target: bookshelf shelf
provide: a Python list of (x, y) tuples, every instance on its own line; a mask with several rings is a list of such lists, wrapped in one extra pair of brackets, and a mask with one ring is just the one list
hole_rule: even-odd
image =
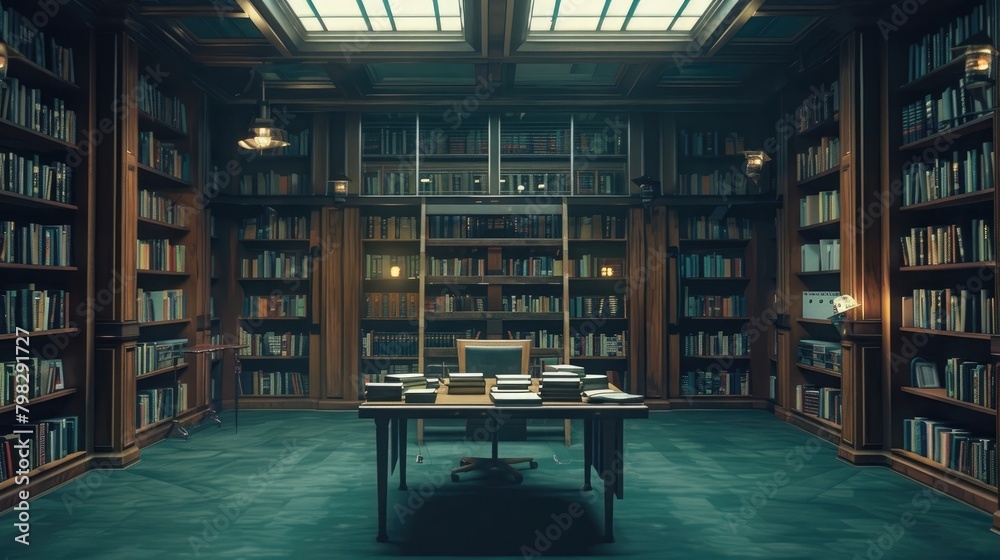
[(950, 397), (948, 397), (945, 388), (921, 388), (901, 386), (900, 390), (905, 393), (911, 394), (971, 410), (991, 416), (997, 416), (997, 410)]
[[(63, 329), (56, 329), (30, 332), (23, 336), (34, 337), (55, 336), (65, 334), (77, 334), (80, 332), (78, 328), (67, 328)], [(0, 341), (5, 340), (13, 340), (22, 335), (12, 334), (0, 334)]]
[(426, 247), (558, 247), (562, 248), (562, 239), (534, 238), (428, 238), (426, 241)]
[(986, 202), (991, 203), (995, 195), (995, 187), (982, 190), (963, 194), (949, 196), (934, 200), (899, 207), (899, 212), (907, 212), (930, 211), (959, 206), (978, 204)]
[(484, 275), (482, 276), (429, 276), (424, 279), (425, 285), (477, 285), (481, 284), (486, 285), (492, 284), (509, 285), (561, 285), (563, 276), (516, 276)]
[(837, 371), (827, 369), (800, 363), (796, 363), (797, 367), (803, 370), (819, 373), (830, 376), (838, 378), (842, 378), (842, 373)]
[(704, 360), (750, 360), (752, 356), (746, 355), (692, 355), (686, 354), (681, 356), (683, 359)]
[(310, 278), (304, 277), (240, 277), (236, 279), (240, 282), (260, 282), (264, 283), (283, 282), (308, 282)]
[(940, 271), (945, 271), (962, 270), (984, 268), (995, 268), (997, 264), (995, 261), (979, 261), (975, 262), (953, 263), (931, 265), (903, 266), (899, 268), (899, 272), (917, 272)]
[(799, 233), (805, 235), (839, 235), (840, 219), (836, 219), (805, 226), (801, 226), (797, 229)]
[(800, 138), (828, 135), (834, 136), (839, 135), (840, 119), (840, 115), (838, 111), (829, 119), (796, 132), (796, 136)]
[(681, 247), (689, 248), (728, 247), (744, 246), (750, 243), (750, 239), (704, 239), (682, 238), (678, 240)]
[(932, 460), (901, 448), (893, 448), (892, 453), (897, 456), (918, 463), (924, 467), (928, 467), (940, 473), (944, 474), (946, 478), (959, 481), (964, 484), (992, 495), (994, 499), (997, 492), (997, 488), (965, 474), (948, 468)]
[(3, 190), (0, 190), (0, 203), (25, 207), (41, 209), (49, 211), (63, 211), (70, 212), (78, 210), (78, 206), (21, 194)]
[(579, 355), (575, 356), (571, 355), (570, 358), (572, 360), (588, 360), (595, 361), (618, 360), (625, 360), (629, 359), (627, 355), (619, 356), (585, 356)]
[(941, 336), (967, 339), (974, 340), (990, 340), (997, 336), (992, 334), (964, 332), (940, 330), (909, 327), (900, 327), (898, 331), (917, 334), (924, 334), (932, 336)]
[(281, 361), (304, 360), (309, 360), (309, 355), (297, 356), (277, 356), (255, 355), (248, 355), (240, 354), (240, 359), (245, 361), (248, 360), (276, 360)]
[(916, 141), (902, 145), (899, 149), (900, 152), (906, 152), (920, 150), (927, 148), (933, 148), (938, 141), (943, 140), (949, 144), (959, 137), (978, 132), (988, 130), (993, 128), (994, 120), (993, 112), (987, 114), (973, 119), (965, 123), (931, 135)]
[(732, 277), (682, 277), (679, 279), (683, 282), (735, 282), (748, 282), (752, 279), (744, 276), (736, 276)]
[(599, 277), (588, 277), (568, 276), (569, 281), (574, 282), (590, 282), (594, 283), (607, 282), (616, 282), (621, 281), (626, 279), (621, 276)]
[(838, 165), (824, 171), (820, 172), (800, 180), (795, 184), (799, 188), (810, 187), (822, 182), (826, 179), (833, 177), (839, 177), (840, 172), (842, 171), (842, 167)]
[(154, 235), (182, 235), (189, 232), (190, 228), (148, 218), (139, 217), (137, 221), (139, 225), (140, 231), (148, 232)]
[(572, 316), (568, 318), (571, 321), (592, 321), (596, 320), (607, 321), (627, 321), (629, 318), (625, 317), (595, 316), (579, 317)]
[[(29, 472), (27, 478), (33, 481), (40, 479), (47, 473), (54, 473), (55, 471), (67, 469), (73, 463), (85, 461), (87, 453), (84, 451), (80, 451), (71, 453), (60, 459), (45, 464)], [(15, 483), (18, 478), (12, 476), (0, 482), (0, 492), (10, 489), (15, 487)]]
[(186, 272), (170, 271), (143, 269), (137, 269), (136, 272), (138, 275), (150, 277), (172, 277), (181, 278), (190, 276), (190, 273)]
[(426, 320), (445, 321), (494, 320), (512, 321), (510, 320), (529, 321), (561, 321), (563, 317), (562, 313), (555, 312), (551, 313), (519, 312), (484, 311), (431, 312), (427, 311), (425, 315)]
[(307, 321), (309, 317), (262, 317), (240, 316), (237, 321), (246, 322), (266, 321), (271, 322), (298, 322)]
[(835, 423), (812, 414), (807, 413), (792, 409), (790, 412), (799, 417), (807, 420), (823, 427), (835, 434), (839, 435), (841, 431), (841, 425)]
[(945, 86), (950, 81), (957, 81), (957, 79), (964, 70), (965, 57), (960, 56), (953, 59), (941, 66), (909, 82), (902, 85), (898, 88), (898, 93), (903, 94), (911, 93), (918, 94), (922, 94), (925, 90), (941, 86)]
[(137, 112), (140, 120), (145, 128), (151, 129), (155, 132), (157, 137), (161, 137), (166, 139), (183, 140), (187, 139), (188, 133), (154, 117), (150, 114), (140, 109)]
[(79, 270), (77, 266), (65, 266), (43, 265), (8, 263), (0, 263), (0, 270), (5, 270), (13, 272), (24, 271), (36, 271), (40, 272), (44, 271), (57, 272), (75, 272)]
[(680, 320), (701, 321), (734, 321), (745, 322), (750, 320), (750, 317), (741, 316), (737, 317), (717, 316), (711, 316), (707, 317), (699, 316), (682, 316)]
[(139, 172), (140, 180), (144, 185), (154, 187), (158, 189), (191, 189), (190, 182), (174, 176), (140, 163), (135, 165)]
[(13, 75), (20, 76), (28, 80), (33, 84), (49, 91), (57, 91), (64, 95), (75, 96), (80, 95), (80, 86), (63, 78), (46, 68), (37, 64), (12, 47), (8, 45), (8, 53), (10, 68), (9, 72)]
[(824, 271), (812, 271), (804, 272), (800, 271), (795, 273), (798, 277), (830, 277), (839, 276), (841, 272), (840, 270), (828, 270)]
[(155, 377), (167, 373), (175, 372), (187, 368), (190, 364), (183, 362), (178, 364), (175, 366), (170, 366), (141, 374), (135, 377), (136, 381)]
[(0, 137), (3, 145), (19, 149), (28, 149), (42, 153), (51, 154), (58, 153), (75, 152), (79, 149), (76, 145), (36, 131), (30, 128), (0, 118)]
[(187, 324), (191, 319), (179, 319), (158, 321), (140, 322), (138, 324), (140, 328), (151, 328), (168, 326), (175, 325), (180, 325)]
[(240, 238), (239, 241), (248, 246), (253, 246), (257, 245), (264, 246), (271, 246), (275, 245), (280, 246), (289, 246), (308, 245), (310, 241), (308, 238), (294, 238), (274, 239)]
[[(30, 404), (35, 405), (43, 402), (55, 400), (75, 394), (78, 390), (75, 388), (70, 388), (56, 391), (30, 399)], [(0, 407), (0, 414), (15, 411), (17, 404), (11, 404)]]
[(386, 360), (411, 361), (417, 360), (420, 357), (416, 356), (388, 356), (379, 355), (375, 356), (361, 356), (362, 361), (382, 361)]

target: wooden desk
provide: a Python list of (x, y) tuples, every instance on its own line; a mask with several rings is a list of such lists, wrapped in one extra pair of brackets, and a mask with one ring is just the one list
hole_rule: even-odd
[[(241, 365), (238, 352), (234, 352), (234, 415), (235, 413), (234, 424), (235, 432), (238, 432), (238, 427), (239, 395), (241, 391), (241, 382), (240, 377), (241, 369)], [(189, 347), (185, 351), (185, 353), (194, 354), (202, 354), (231, 349), (236, 350), (248, 347), (246, 344), (203, 344)], [(214, 416), (213, 420), (221, 425), (221, 420), (219, 420), (217, 415), (209, 414), (210, 417)]]
[[(388, 542), (387, 519), (388, 479), (390, 467), (394, 470), (399, 458), (400, 490), (406, 490), (406, 462), (407, 420), (412, 419), (470, 418), (493, 419), (495, 427), (510, 418), (557, 419), (582, 419), (584, 423), (584, 490), (591, 490), (591, 470), (595, 468), (604, 483), (605, 539), (613, 542), (613, 499), (623, 499), (623, 419), (648, 418), (648, 407), (644, 404), (593, 404), (578, 402), (549, 402), (539, 406), (495, 406), (487, 395), (448, 395), (446, 386), (438, 389), (437, 401), (432, 404), (422, 404), (399, 402), (364, 402), (359, 407), (359, 418), (373, 418), (376, 424), (378, 525), (377, 541)], [(492, 380), (488, 380), (487, 392)]]

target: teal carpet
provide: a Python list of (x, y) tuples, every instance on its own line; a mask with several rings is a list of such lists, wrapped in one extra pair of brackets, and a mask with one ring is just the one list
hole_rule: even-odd
[(615, 503), (616, 543), (602, 543), (603, 499), (599, 493), (582, 493), (582, 451), (578, 424), (573, 447), (563, 446), (558, 422), (532, 426), (528, 442), (502, 442), (502, 455), (533, 455), (541, 465), (516, 486), (482, 473), (453, 484), (447, 474), (461, 454), (488, 455), (489, 444), (460, 442), (448, 429), (428, 428), (428, 444), (417, 449), (412, 422), (408, 461), (409, 492), (397, 491), (398, 477), (390, 478), (389, 543), (377, 544), (373, 422), (358, 420), (355, 412), (244, 411), (236, 434), (231, 413), (223, 414), (224, 426), (194, 429), (189, 440), (172, 439), (143, 450), (141, 463), (122, 471), (95, 471), (31, 502), (30, 546), (15, 544), (14, 514), (0, 515), (0, 558), (123, 560), (185, 558), (229, 559), (284, 558), (512, 557), (703, 558), (872, 559), (1000, 558), (1000, 536), (989, 532), (990, 516), (883, 468), (858, 468), (835, 459), (835, 448), (760, 411), (694, 411), (651, 413), (649, 420), (625, 423), (625, 499)]

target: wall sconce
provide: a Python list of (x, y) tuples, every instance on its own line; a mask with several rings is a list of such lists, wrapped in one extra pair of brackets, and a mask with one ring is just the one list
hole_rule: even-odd
[(614, 275), (614, 271), (612, 267), (610, 266), (605, 266), (600, 268), (600, 273), (602, 277), (611, 277)]
[(847, 312), (861, 306), (853, 296), (845, 294), (837, 297), (833, 300), (834, 314), (829, 319), (833, 325), (837, 328), (838, 332), (842, 338), (848, 333), (850, 325), (850, 320), (847, 315)]
[(348, 189), (351, 179), (343, 173), (339, 173), (332, 178), (328, 183), (326, 195), (331, 195), (330, 189), (332, 188), (332, 193), (335, 198), (335, 202), (345, 202), (348, 194)]
[(965, 88), (970, 89), (979, 89), (995, 84), (995, 60), (997, 52), (990, 37), (984, 33), (978, 33), (952, 49), (952, 54), (956, 57), (965, 57)]
[(744, 151), (743, 153), (746, 159), (744, 172), (747, 177), (756, 183), (760, 179), (760, 174), (763, 168), (763, 164), (771, 159), (764, 151), (756, 150), (749, 151)]
[(265, 84), (262, 80), (262, 90), (261, 99), (258, 103), (258, 115), (250, 124), (248, 137), (239, 141), (238, 146), (243, 149), (261, 152), (265, 150), (279, 149), (291, 145), (287, 139), (287, 133), (281, 128), (275, 126), (270, 114), (270, 108), (265, 96)]
[(6, 43), (0, 42), (0, 82), (4, 82), (6, 81), (9, 62), (9, 58), (8, 51)]
[(400, 276), (401, 270), (399, 266), (395, 265), (390, 268), (390, 276), (393, 278), (397, 278)]

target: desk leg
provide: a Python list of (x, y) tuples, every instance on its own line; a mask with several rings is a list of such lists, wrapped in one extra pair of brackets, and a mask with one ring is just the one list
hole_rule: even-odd
[(387, 513), (389, 446), (389, 418), (375, 418), (376, 429), (377, 467), (378, 532), (377, 537), (377, 542), (387, 542), (388, 538), (386, 525), (387, 521)]
[(582, 490), (587, 491), (592, 491), (591, 480), (594, 461), (593, 460), (594, 447), (593, 443), (594, 431), (594, 420), (587, 417), (584, 421), (584, 485)]
[(613, 506), (616, 495), (620, 493), (618, 489), (621, 479), (623, 468), (621, 460), (619, 435), (622, 424), (621, 419), (615, 420), (604, 419), (600, 421), (601, 457), (601, 467), (600, 472), (603, 480), (605, 521), (605, 541), (614, 543), (613, 526)]
[(407, 444), (407, 418), (400, 418), (397, 425), (398, 429), (398, 436), (400, 464), (399, 463), (400, 475), (400, 482), (399, 489), (404, 491), (407, 490), (406, 475), (407, 463), (408, 461), (406, 452)]
[(399, 446), (398, 439), (398, 419), (394, 418), (390, 420), (389, 429), (390, 442), (389, 443), (390, 454), (389, 471), (390, 476), (394, 474), (398, 459)]

